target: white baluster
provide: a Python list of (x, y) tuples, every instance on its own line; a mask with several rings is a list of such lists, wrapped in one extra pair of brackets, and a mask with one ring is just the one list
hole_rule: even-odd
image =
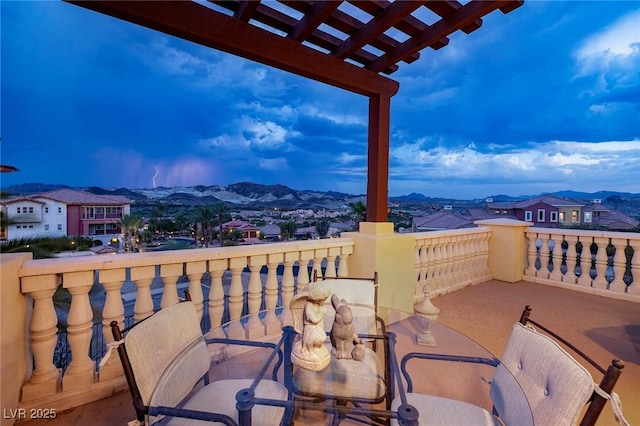
[(633, 248), (634, 252), (631, 261), (631, 273), (633, 277), (633, 281), (627, 288), (627, 292), (631, 295), (640, 296), (640, 239), (636, 238), (629, 239), (629, 245)]
[(596, 254), (596, 272), (597, 276), (593, 281), (592, 286), (595, 288), (606, 289), (608, 285), (605, 275), (607, 266), (607, 258), (606, 249), (609, 242), (609, 238), (597, 237), (594, 240), (598, 246), (598, 250)]
[[(126, 278), (126, 273), (125, 269), (114, 269), (112, 270), (101, 270), (99, 274), (99, 280), (106, 292), (105, 301), (102, 314), (102, 330), (105, 344), (112, 343), (114, 340), (110, 324), (113, 321), (117, 321), (121, 329), (124, 328), (124, 306), (122, 301), (121, 292), (122, 287)], [(110, 356), (106, 363), (100, 367), (99, 374), (99, 381), (104, 381), (118, 377), (123, 375), (122, 367), (117, 355)]]
[(353, 246), (343, 246), (340, 253), (338, 271), (338, 277), (349, 277), (348, 261), (349, 257), (353, 252)]
[(313, 258), (314, 254), (314, 250), (304, 250), (299, 253), (299, 258), (298, 265), (299, 267), (296, 282), (295, 292), (296, 294), (306, 287), (310, 281), (309, 268), (308, 270), (309, 263)]
[(525, 275), (529, 277), (534, 277), (537, 275), (537, 271), (535, 267), (535, 263), (537, 255), (537, 250), (536, 241), (538, 237), (537, 232), (526, 231), (525, 233), (527, 240), (527, 266), (525, 270)]
[(277, 268), (279, 264), (283, 261), (284, 256), (281, 252), (267, 255), (267, 262), (268, 270), (265, 285), (265, 303), (266, 315), (264, 319), (264, 322), (267, 334), (273, 334), (280, 331), (282, 325), (278, 319), (275, 311), (278, 299), (278, 291)]
[(34, 299), (34, 304), (30, 324), (30, 347), (34, 359), (35, 367), (28, 381), (22, 388), (22, 401), (30, 401), (54, 395), (61, 390), (61, 373), (53, 363), (57, 334), (57, 326), (58, 320), (53, 302), (53, 297), (59, 282), (59, 277), (54, 274), (48, 275), (22, 277), (21, 282), (22, 292), (30, 295)]
[(203, 312), (203, 302), (204, 298), (202, 286), (202, 278), (207, 269), (206, 261), (199, 261), (197, 262), (187, 262), (185, 268), (185, 273), (189, 281), (189, 292), (191, 300), (195, 307), (198, 317), (202, 320)]
[(615, 253), (613, 259), (614, 281), (610, 285), (609, 290), (619, 293), (624, 293), (626, 285), (623, 280), (626, 267), (626, 257), (624, 251), (627, 245), (627, 238), (612, 238), (611, 243), (615, 248)]
[(579, 242), (582, 246), (582, 250), (580, 254), (581, 275), (577, 279), (576, 281), (578, 285), (590, 287), (591, 285), (590, 269), (591, 267), (591, 256), (590, 249), (591, 239), (587, 237), (582, 237), (578, 236)]
[(568, 235), (564, 237), (567, 242), (566, 262), (567, 270), (566, 274), (563, 277), (563, 282), (570, 284), (574, 284), (577, 282), (577, 278), (575, 274), (576, 262), (577, 254), (575, 246), (577, 242), (577, 237), (574, 235)]
[(150, 287), (155, 276), (155, 266), (145, 266), (143, 267), (139, 267), (131, 268), (130, 276), (136, 287), (136, 298), (134, 306), (134, 321), (137, 322), (148, 317), (153, 314), (154, 306), (152, 297)]
[(242, 314), (243, 304), (243, 296), (244, 290), (242, 284), (242, 271), (247, 265), (247, 257), (237, 257), (229, 259), (229, 268), (231, 272), (231, 282), (228, 295), (230, 320), (234, 320), (240, 318)]
[(209, 261), (209, 270), (211, 277), (211, 287), (209, 295), (209, 316), (212, 329), (219, 327), (221, 325), (224, 314), (224, 292), (222, 280), (223, 273), (227, 268), (227, 259), (216, 259)]
[(163, 282), (163, 292), (161, 300), (161, 308), (177, 304), (179, 301), (177, 290), (177, 280), (183, 275), (183, 263), (177, 264), (164, 264), (160, 266), (160, 276)]
[(333, 278), (337, 277), (336, 259), (340, 252), (340, 247), (332, 247), (328, 249), (327, 258), (327, 264), (325, 276), (328, 278)]
[(90, 347), (92, 336), (92, 325), (93, 315), (88, 294), (94, 282), (94, 271), (89, 271), (63, 273), (63, 286), (68, 289), (72, 297), (70, 309), (68, 316), (68, 326), (67, 330), (72, 360), (63, 377), (63, 391), (85, 389), (95, 382), (95, 363), (89, 356)]
[[(562, 281), (563, 276), (561, 271), (562, 257), (562, 246), (563, 236), (556, 234), (550, 242), (553, 241), (553, 245), (549, 247), (551, 252), (550, 256), (553, 261), (553, 271), (551, 271), (549, 275), (549, 279), (553, 281), (558, 283)], [(550, 248), (553, 247), (553, 250)]]
[(254, 256), (250, 256), (248, 260), (248, 264), (250, 271), (250, 276), (248, 288), (248, 305), (250, 317), (246, 326), (248, 338), (254, 338), (260, 336), (264, 336), (266, 330), (259, 319), (258, 314), (262, 301), (262, 284), (260, 274), (260, 270), (266, 263), (267, 259), (267, 255), (258, 255)]

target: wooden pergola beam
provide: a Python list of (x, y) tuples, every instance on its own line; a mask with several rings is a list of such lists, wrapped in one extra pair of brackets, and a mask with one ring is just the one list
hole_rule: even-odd
[(209, 47), (223, 51), (308, 78), (369, 97), (383, 93), (393, 97), (399, 87), (398, 82), (298, 43), (221, 13), (191, 1), (107, 1), (99, 0), (89, 1), (69, 0), (69, 2), (83, 7)]

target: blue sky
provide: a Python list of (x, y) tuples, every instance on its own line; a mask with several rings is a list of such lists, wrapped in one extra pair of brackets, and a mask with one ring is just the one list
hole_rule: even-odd
[[(142, 188), (161, 186), (229, 184), (244, 181), (286, 185), (296, 189), (334, 190), (356, 194), (366, 193), (367, 98), (184, 41), (64, 2), (1, 2), (2, 56), (1, 162), (18, 167), (20, 172), (1, 175), (1, 187), (30, 182), (90, 186)], [(504, 194), (515, 196), (568, 189), (590, 192), (601, 190), (640, 192), (640, 1), (530, 1), (506, 16), (497, 11), (484, 18), (484, 26), (469, 35), (459, 32), (451, 36), (449, 45), (438, 51), (426, 49), (414, 64), (403, 63), (392, 77), (400, 82), (400, 90), (392, 101), (389, 195), (416, 193), (462, 199)]]

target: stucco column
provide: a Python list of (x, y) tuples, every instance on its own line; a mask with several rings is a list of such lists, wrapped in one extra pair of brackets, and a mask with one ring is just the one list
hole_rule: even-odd
[(527, 248), (525, 233), (528, 227), (532, 226), (532, 223), (523, 221), (508, 219), (490, 219), (473, 222), (479, 226), (483, 226), (488, 227), (491, 231), (491, 235), (489, 241), (489, 268), (493, 279), (514, 283), (522, 280), (526, 266)]
[(379, 283), (378, 302), (379, 306), (401, 310), (407, 312), (414, 312), (414, 287), (416, 279), (414, 275), (415, 249), (415, 240), (414, 236), (394, 233), (393, 223), (381, 222), (361, 222), (360, 227), (360, 232), (350, 232), (341, 234), (352, 239), (355, 243), (353, 254), (348, 257), (349, 276), (356, 277), (373, 277), (374, 272), (378, 272)]
[[(0, 398), (3, 410), (17, 409), (19, 404), (22, 385), (32, 373), (32, 361), (29, 346), (29, 334), (28, 325), (33, 311), (32, 300), (21, 292), (18, 271), (24, 261), (31, 260), (31, 253), (3, 253), (0, 259), (0, 283), (0, 299), (2, 303), (2, 308), (0, 312), (0, 334), (2, 338), (2, 344), (0, 348), (0, 369), (2, 373), (0, 377)], [(15, 424), (15, 419), (2, 419), (2, 426)], [(52, 368), (54, 381), (59, 377), (58, 371)]]

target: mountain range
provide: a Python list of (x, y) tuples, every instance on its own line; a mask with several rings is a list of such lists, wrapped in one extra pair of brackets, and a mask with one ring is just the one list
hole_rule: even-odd
[[(295, 190), (283, 185), (266, 185), (248, 182), (241, 182), (229, 185), (202, 185), (183, 187), (162, 187), (141, 189), (92, 187), (72, 188), (79, 190), (84, 190), (99, 195), (118, 195), (127, 197), (137, 204), (151, 204), (158, 203), (188, 206), (208, 205), (220, 201), (243, 208), (277, 208), (290, 209), (294, 208), (329, 209), (347, 208), (350, 202), (365, 201), (365, 194), (356, 195), (332, 191)], [(587, 202), (593, 199), (610, 200), (614, 202), (624, 202), (640, 205), (640, 194), (611, 191), (601, 191), (593, 193), (578, 192), (566, 190), (549, 194), (560, 197)], [(417, 192), (402, 196), (390, 197), (389, 201), (393, 203), (410, 204), (482, 204), (485, 199), (465, 200), (458, 200), (428, 197)], [(34, 183), (28, 183), (2, 188), (3, 193), (18, 195), (28, 195), (69, 187), (65, 185)], [(515, 201), (548, 194), (526, 195), (515, 197), (500, 194), (486, 197), (498, 201)]]

